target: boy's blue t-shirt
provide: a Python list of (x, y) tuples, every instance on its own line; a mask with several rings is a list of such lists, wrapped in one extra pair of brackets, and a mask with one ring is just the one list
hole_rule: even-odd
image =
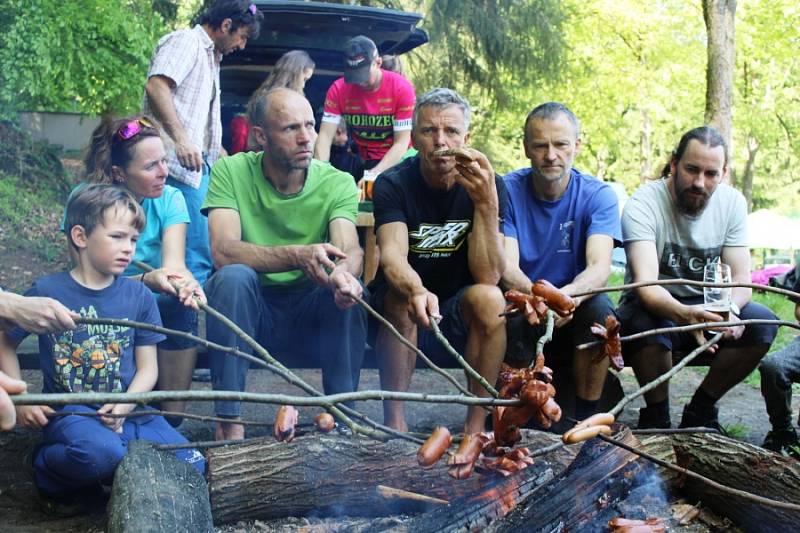
[(532, 168), (524, 168), (512, 172), (503, 177), (508, 193), (509, 207), (502, 228), (504, 235), (515, 238), (519, 244), (521, 269), (531, 281), (546, 279), (556, 286), (561, 287), (569, 283), (586, 268), (586, 244), (589, 236), (596, 234), (610, 235), (614, 240), (614, 246), (621, 245), (621, 234), (618, 201), (615, 192), (606, 184), (573, 168), (570, 181), (564, 195), (556, 201), (543, 201), (535, 197), (532, 185)]
[[(134, 348), (138, 346), (154, 345), (166, 338), (163, 334), (121, 326), (99, 325), (79, 325), (76, 330), (39, 335), (39, 355), (43, 378), (43, 393), (56, 393), (90, 391), (99, 392), (126, 392), (136, 371)], [(74, 280), (67, 271), (37, 279), (24, 295), (49, 297), (59, 301), (66, 307), (84, 317), (127, 319), (160, 326), (162, 322), (152, 293), (142, 284), (120, 276), (109, 286), (99, 291), (85, 287)], [(17, 326), (8, 333), (12, 340), (20, 342), (30, 333)]]
[[(145, 198), (140, 202), (146, 218), (145, 228), (141, 231), (137, 245), (134, 260), (143, 262), (155, 268), (161, 268), (162, 261), (163, 232), (172, 225), (181, 223), (190, 224), (190, 219), (184, 197), (180, 190), (170, 185), (166, 185), (161, 196), (157, 198)], [(124, 272), (123, 276), (134, 276), (142, 273), (142, 270), (131, 263)], [(70, 194), (70, 199), (77, 190), (87, 185), (82, 183), (76, 186)], [(66, 210), (61, 223), (61, 232), (65, 229)]]

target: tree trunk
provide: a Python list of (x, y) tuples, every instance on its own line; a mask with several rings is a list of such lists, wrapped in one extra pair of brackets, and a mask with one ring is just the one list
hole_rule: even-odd
[(139, 440), (131, 442), (129, 451), (116, 470), (109, 508), (108, 533), (132, 533), (159, 531), (198, 533), (214, 531), (206, 483), (199, 472), (169, 452), (156, 450), (151, 443)]
[(642, 110), (642, 129), (640, 135), (640, 184), (645, 184), (648, 180), (652, 178), (652, 152), (651, 145), (652, 125), (648, 114), (646, 110)]
[(735, 22), (736, 0), (703, 0), (703, 11), (707, 34), (707, 77), (705, 121), (719, 130), (727, 144), (729, 158), (733, 154), (732, 135), (733, 75), (735, 67)]
[[(794, 503), (800, 502), (800, 464), (797, 460), (780, 456), (753, 445), (713, 434), (683, 434), (672, 437), (678, 464), (695, 472), (727, 486), (776, 500)], [(761, 505), (738, 497), (723, 493), (706, 484), (687, 478), (682, 489), (686, 494), (712, 508), (716, 513), (729, 518), (740, 525), (747, 531), (785, 531), (794, 527), (789, 524), (800, 524), (800, 513)]]
[(754, 168), (756, 156), (759, 149), (760, 145), (756, 137), (752, 133), (748, 134), (747, 145), (748, 157), (742, 177), (741, 186), (743, 195), (744, 195), (747, 202), (747, 211), (752, 213), (753, 205), (753, 190)]
[[(466, 480), (456, 481), (448, 475), (444, 458), (431, 469), (421, 468), (416, 461), (417, 445), (400, 439), (387, 442), (314, 433), (296, 438), (292, 443), (279, 443), (270, 438), (244, 444), (209, 450), (207, 455), (209, 492), (214, 520), (218, 524), (245, 519), (264, 519), (313, 514), (317, 516), (382, 516), (408, 509), (398, 509), (396, 501), (383, 499), (377, 492), (377, 486), (382, 485), (448, 500), (483, 490), (496, 477), (474, 474)], [(553, 443), (559, 436), (540, 432), (525, 432), (524, 445), (537, 449)], [(571, 461), (572, 455), (567, 453), (553, 456), (563, 464), (559, 471)]]

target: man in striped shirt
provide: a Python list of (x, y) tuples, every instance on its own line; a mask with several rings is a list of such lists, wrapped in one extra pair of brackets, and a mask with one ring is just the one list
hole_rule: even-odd
[(170, 176), (167, 183), (183, 191), (191, 221), (187, 232), (186, 265), (201, 284), (207, 279), (212, 267), (206, 218), (199, 213), (208, 187), (210, 166), (224, 153), (221, 144), (220, 91), (219, 72), (221, 56), (245, 48), (248, 39), (257, 38), (263, 16), (249, 0), (218, 0), (199, 16), (198, 24), (194, 28), (175, 31), (165, 36), (159, 41), (151, 61), (144, 96), (144, 113), (156, 117), (167, 134), (167, 159)]

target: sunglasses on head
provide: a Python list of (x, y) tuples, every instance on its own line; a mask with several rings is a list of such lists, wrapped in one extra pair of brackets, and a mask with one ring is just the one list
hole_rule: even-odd
[(155, 127), (147, 118), (141, 117), (142, 118), (135, 119), (125, 123), (116, 131), (116, 138), (121, 141), (129, 140), (139, 134), (142, 130), (142, 128), (147, 128), (154, 129)]

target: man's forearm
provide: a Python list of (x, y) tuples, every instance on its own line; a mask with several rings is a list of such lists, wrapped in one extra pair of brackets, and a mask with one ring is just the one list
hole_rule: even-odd
[(314, 149), (314, 158), (323, 162), (330, 162), (330, 154), (333, 137), (327, 134), (321, 126), (320, 132), (317, 138)]
[[(577, 276), (568, 284), (562, 287), (563, 292), (571, 295), (606, 286), (610, 272), (610, 266), (603, 264), (597, 264), (589, 266)], [(587, 297), (577, 298), (578, 306)]]
[(399, 143), (395, 142), (376, 166), (369, 171), (377, 176), (384, 171), (396, 165), (401, 160), (403, 156), (408, 150), (407, 144), (403, 143)]
[(167, 83), (162, 81), (156, 81), (151, 78), (147, 83), (146, 90), (150, 105), (155, 114), (155, 118), (162, 124), (164, 129), (171, 139), (177, 144), (186, 144), (190, 142), (188, 135), (183, 125), (178, 118), (172, 99), (172, 93)]
[(651, 313), (677, 323), (683, 323), (686, 321), (685, 314), (686, 306), (676, 299), (664, 288), (660, 286), (649, 286), (636, 289), (638, 295), (644, 307)]
[(299, 268), (298, 252), (302, 245), (276, 246), (263, 246), (237, 241), (231, 241), (217, 245), (213, 251), (214, 262), (217, 269), (230, 264), (243, 264), (259, 272), (283, 272)]
[(390, 285), (398, 292), (408, 297), (414, 294), (418, 294), (426, 290), (419, 275), (410, 265), (407, 261), (395, 261), (383, 262), (381, 265), (384, 276)]
[(507, 290), (513, 289), (527, 294), (531, 294), (532, 282), (517, 265), (512, 265), (508, 264), (502, 278), (502, 286)]
[(499, 282), (505, 270), (505, 254), (503, 238), (498, 229), (498, 221), (499, 213), (496, 205), (475, 206), (472, 233), (470, 237), (468, 256), (469, 268), (471, 273), (476, 282), (495, 285)]

